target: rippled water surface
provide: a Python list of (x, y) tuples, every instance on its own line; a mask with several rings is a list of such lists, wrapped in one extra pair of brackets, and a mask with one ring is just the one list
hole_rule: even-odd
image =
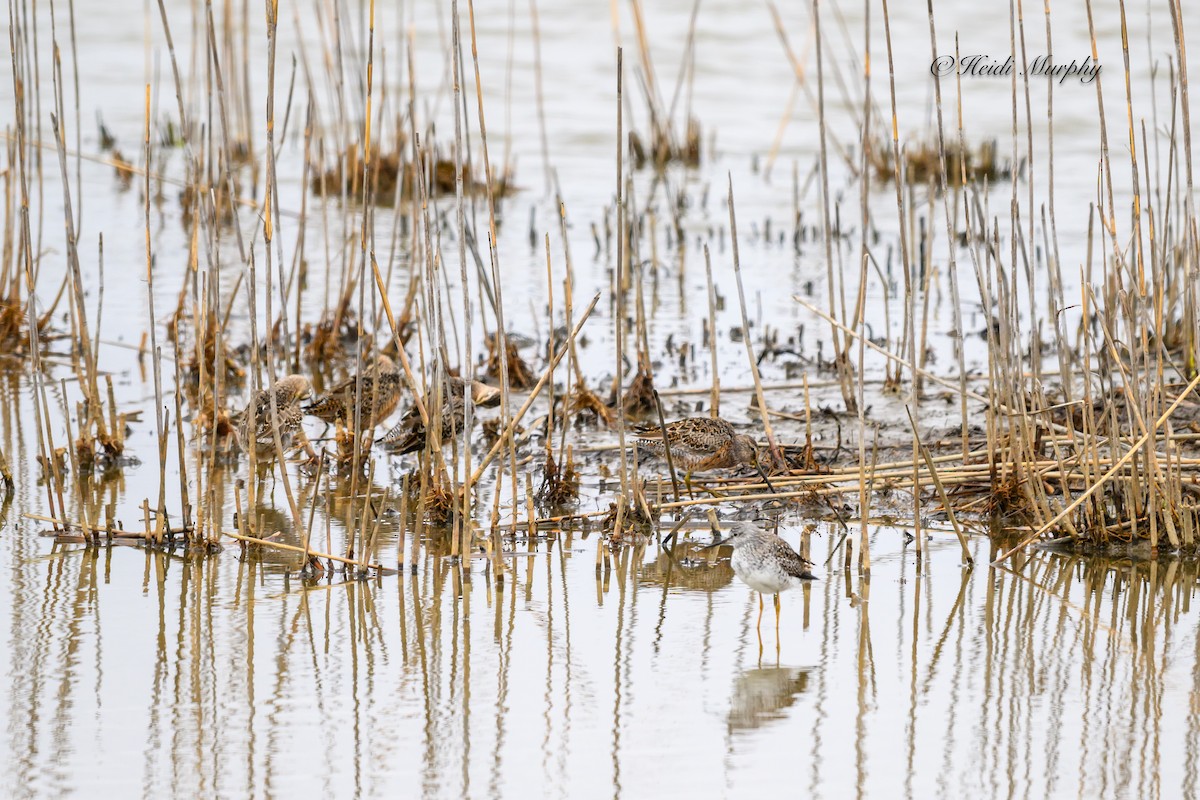
[[(176, 201), (180, 151), (162, 154), (162, 198), (152, 208), (158, 320), (149, 320), (140, 189), (121, 189), (109, 164), (70, 160), (89, 309), (101, 308), (97, 244), (105, 236), (100, 364), (131, 421), (128, 450), (142, 462), (96, 482), (91, 501), (70, 490), (60, 510), (42, 482), (30, 365), (0, 353), (0, 450), (13, 466), (16, 491), (0, 508), (0, 792), (7, 796), (757, 797), (772, 794), (823, 797), (1186, 797), (1200, 793), (1200, 620), (1196, 561), (1087, 557), (1042, 550), (990, 567), (999, 546), (973, 528), (968, 567), (950, 528), (936, 519), (920, 560), (902, 525), (871, 518), (871, 574), (844, 565), (841, 527), (818, 506), (783, 513), (781, 534), (796, 547), (806, 536), (820, 580), (783, 595), (778, 631), (769, 598), (758, 634), (758, 601), (698, 527), (667, 551), (647, 537), (603, 548), (597, 524), (507, 538), (497, 558), (476, 553), (461, 570), (431, 530), (420, 540), (389, 506), (368, 558), (396, 571), (358, 581), (340, 572), (306, 580), (289, 551), (245, 551), (227, 538), (220, 553), (149, 551), (138, 546), (88, 547), (48, 535), (52, 516), (111, 515), (129, 531), (143, 528), (142, 501), (159, 493), (152, 368), (133, 349), (154, 323), (161, 337), (184, 284), (190, 236)], [(794, 214), (817, 226), (821, 195), (811, 176), (820, 149), (814, 110), (795, 78), (766, 6), (723, 0), (699, 4), (692, 81), (679, 94), (704, 129), (702, 167), (668, 172), (670, 191), (688, 196), (685, 249), (663, 238), (670, 210), (648, 172), (635, 176), (633, 200), (659, 214), (657, 268), (646, 289), (650, 350), (695, 341), (694, 361), (659, 364), (668, 416), (691, 414), (712, 378), (701, 342), (708, 309), (702, 245), (709, 244), (721, 306), (716, 323), (725, 416), (750, 423), (744, 344), (728, 333), (740, 324), (725, 192), (734, 183), (748, 311), (755, 328), (800, 335), (805, 362), (763, 361), (764, 382), (796, 381), (830, 330), (791, 296), (825, 304), (827, 272), (820, 237), (793, 246)], [(592, 236), (610, 217), (616, 174), (615, 40), (608, 3), (539, 3), (547, 153), (566, 206), (577, 310), (610, 285), (613, 258)], [(535, 337), (547, 333), (545, 235), (551, 235), (555, 290), (561, 292), (564, 252), (540, 142), (529, 14), (526, 4), (478, 3), (476, 27), (492, 161), (513, 163), (520, 192), (504, 202), (497, 243), (509, 328)], [(146, 82), (152, 83), (155, 118), (175, 114), (174, 84), (155, 5), (75, 3), (83, 154), (98, 155), (97, 110), (131, 161), (138, 161)], [(326, 70), (316, 3), (281, 4), (278, 84), (292, 82), (292, 55), (318, 69), (312, 83), (297, 66), (292, 116), (279, 151), (282, 255), (291, 265), (304, 193), (302, 110), (310, 97), (327, 132), (360, 124), (366, 5), (319, 3), (345, 14), (348, 107), (342, 115)], [(377, 101), (403, 114), (410, 40), (422, 121), (454, 130), (448, 64), (449, 4), (424, 2), (380, 9), (375, 41)], [(1070, 298), (1078, 295), (1100, 152), (1095, 85), (1054, 84), (1054, 182), (1058, 237)], [(861, 97), (862, 5), (822, 3), (827, 77), (832, 201), (857, 226), (859, 190), (852, 177)], [(905, 142), (930, 141), (934, 97), (925, 4), (892, 4), (898, 129)], [(1163, 76), (1174, 47), (1165, 5), (1128, 5), (1134, 113), (1145, 119), (1155, 165), (1171, 99)], [(298, 312), (315, 321), (358, 237), (358, 212), (307, 198), (310, 275)], [(340, 554), (363, 509), (344, 478), (313, 481), (290, 469), (316, 548)], [(41, 255), (37, 308), (49, 309), (65, 272), (61, 180), (52, 146), (32, 202)], [(937, 4), (939, 50), (1008, 55), (1008, 4)], [(1011, 82), (975, 76), (961, 84), (965, 137), (1013, 153)], [(1117, 2), (1093, 3), (1111, 148), (1127, 147)], [(686, 43), (691, 2), (672, 0), (645, 8), (660, 89), (670, 97)], [(603, 512), (613, 497), (612, 432), (590, 427), (571, 434), (584, 456), (581, 512)], [(44, 386), (51, 427), (61, 446), (78, 396), (69, 337), (49, 343)], [(1022, 89), (1017, 152), (1035, 178), (1035, 208), (1048, 201), (1049, 154), (1046, 79), (1031, 86), (1033, 153), (1027, 149)], [(605, 295), (579, 355), (595, 385), (611, 382), (613, 311)], [(253, 147), (264, 148), (265, 48), (261, 7), (249, 4)], [(875, 336), (897, 335), (903, 298), (882, 264), (865, 289)], [(261, 474), (259, 520), (281, 543), (301, 544), (279, 476)], [(908, 440), (902, 401), (879, 390), (884, 364), (867, 359), (868, 393), (885, 444)], [(929, 300), (931, 371), (954, 374), (949, 299), (939, 283)], [(966, 367), (986, 372), (985, 322), (969, 266), (963, 266)], [(411, 264), (388, 211), (375, 219), (376, 251), (402, 298)], [(1081, 60), (1092, 52), (1083, 8), (1054, 8), (1053, 51)], [(629, 7), (619, 5), (626, 64), (627, 129), (647, 126)], [(890, 118), (882, 8), (870, 3), (872, 90), (878, 120)], [(50, 10), (36, 4), (42, 96), (31, 137), (50, 142)], [(201, 4), (166, 3), (185, 74), (190, 74)], [(791, 47), (816, 86), (808, 9), (780, 8)], [(523, 485), (516, 507), (490, 476), (480, 490), (478, 518), (526, 519)], [(893, 187), (871, 190), (881, 261), (897, 231)], [(232, 530), (245, 463), (221, 476), (216, 502), (224, 529)], [(816, 422), (821, 448), (857, 447), (857, 420)], [(378, 458), (371, 496), (395, 493), (412, 460)], [(224, 293), (245, 273), (228, 230), (216, 244)], [(457, 247), (451, 205), (444, 205), (448, 291), (458, 297)], [(921, 412), (922, 425), (956, 424), (956, 408), (931, 391)], [(1041, 3), (1024, 22), (1031, 56), (1047, 51)], [(812, 371), (813, 407), (841, 403), (829, 373)], [(166, 468), (168, 508), (180, 507), (175, 439)], [(259, 212), (244, 208), (238, 222), (262, 258)], [(1003, 182), (980, 195), (1004, 219), (1013, 189)], [(246, 336), (250, 314), (243, 294), (231, 311), (231, 337)], [(174, 418), (174, 367), (169, 346), (163, 364), (168, 410)], [(857, 272), (857, 232), (832, 252)], [(773, 396), (772, 406), (796, 414), (805, 404), (799, 392)], [(786, 442), (803, 439), (802, 417), (775, 423)], [(10, 127), (14, 92), (9, 65), (0, 92)], [(945, 82), (947, 125), (956, 124), (956, 86)], [(1200, 14), (1188, 10), (1186, 41), (1200, 44)], [(200, 109), (208, 90), (187, 80), (186, 102)], [(1128, 200), (1129, 169), (1113, 174), (1119, 204)], [(933, 218), (935, 259), (944, 250), (940, 211)], [(484, 320), (475, 315), (470, 335), (481, 353)], [(191, 466), (201, 444), (187, 441), (183, 461)], [(465, 82), (474, 121), (474, 81)]]

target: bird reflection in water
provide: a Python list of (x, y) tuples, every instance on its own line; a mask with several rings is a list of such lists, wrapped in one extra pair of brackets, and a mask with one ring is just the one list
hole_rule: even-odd
[(748, 669), (739, 674), (734, 683), (727, 720), (730, 731), (753, 730), (784, 716), (783, 712), (795, 703), (797, 698), (808, 689), (811, 669), (779, 666)]

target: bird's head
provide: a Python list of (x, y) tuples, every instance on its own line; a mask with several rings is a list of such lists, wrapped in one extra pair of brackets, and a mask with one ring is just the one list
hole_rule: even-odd
[(390, 373), (397, 373), (400, 371), (397, 365), (392, 358), (387, 355), (381, 353), (376, 356), (374, 368), (379, 374)]
[(719, 538), (704, 549), (710, 549), (722, 546), (730, 546), (736, 549), (754, 537), (761, 533), (760, 528), (752, 522), (746, 521), (736, 521), (730, 527), (725, 535)]
[(755, 468), (771, 493), (775, 493), (775, 489), (771, 483), (763, 467), (763, 463), (771, 463), (770, 453), (767, 448), (759, 446), (750, 435), (741, 434), (733, 437), (734, 454), (738, 463), (751, 465)]
[(495, 387), (490, 386), (478, 381), (472, 381), (472, 401), (476, 406), (486, 408), (491, 408), (499, 406), (502, 398), (502, 393), (500, 389)]
[(281, 391), (287, 394), (292, 402), (298, 401), (310, 395), (311, 391), (311, 384), (309, 380), (306, 376), (298, 374), (290, 374), (276, 381), (277, 391)]

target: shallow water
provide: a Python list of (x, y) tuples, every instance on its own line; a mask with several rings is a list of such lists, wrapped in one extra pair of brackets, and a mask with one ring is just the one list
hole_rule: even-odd
[[(625, 548), (609, 572), (595, 575), (595, 538), (563, 533), (556, 542), (518, 543), (500, 583), (476, 560), (464, 585), (443, 559), (427, 559), (414, 576), (305, 585), (286, 570), (228, 554), (205, 559), (117, 548), (110, 551), (4, 545), (12, 589), (0, 613), (9, 632), (9, 684), (3, 696), (7, 794), (56, 795), (78, 789), (118, 796), (206, 795), (537, 796), (757, 795), (784, 787), (818, 796), (1190, 796), (1197, 783), (1196, 651), (1200, 637), (1194, 608), (1197, 563), (1111, 561), (1041, 553), (1012, 569), (962, 568), (952, 537), (936, 534), (920, 575), (895, 530), (880, 529), (871, 537), (875, 564), (869, 583), (835, 568), (819, 568), (820, 581), (783, 596), (779, 640), (769, 602), (758, 644), (754, 595), (720, 566), (690, 566), (701, 575), (663, 579), (666, 558), (654, 546)], [(837, 537), (817, 535), (813, 551), (823, 557)], [(989, 545), (977, 539), (971, 551), (985, 563)]]
[[(979, 531), (969, 541), (976, 566), (965, 568), (952, 532), (935, 528), (921, 564), (899, 525), (872, 528), (870, 579), (843, 569), (837, 524), (820, 520), (810, 542), (821, 581), (784, 595), (778, 638), (769, 601), (758, 640), (756, 599), (727, 566), (684, 543), (670, 557), (651, 541), (620, 546), (597, 574), (599, 533), (569, 530), (507, 541), (502, 580), (493, 561), (472, 557), (467, 582), (436, 537), (425, 540), (415, 570), (358, 581), (339, 574), (303, 581), (300, 560), (278, 550), (243, 554), (233, 542), (212, 556), (118, 546), (91, 550), (44, 535), (53, 506), (41, 481), (31, 373), (0, 353), (0, 449), (15, 467), (16, 495), (0, 509), (0, 638), (7, 682), (0, 691), (0, 793), (10, 796), (627, 796), (754, 796), (781, 791), (819, 796), (1193, 796), (1198, 792), (1200, 619), (1191, 606), (1199, 571), (1196, 562), (1090, 558), (1041, 551), (993, 568), (994, 545)], [(793, 173), (804, 186), (798, 205), (806, 226), (819, 225), (820, 191), (807, 180), (819, 151), (814, 115), (801, 91), (772, 165), (772, 142), (795, 81), (766, 9), (728, 1), (701, 5), (691, 105), (707, 141), (701, 170), (671, 172), (672, 191), (688, 194), (686, 251), (666, 244), (666, 199), (654, 194), (659, 264), (647, 278), (648, 338), (655, 355), (670, 341), (697, 343), (693, 362), (656, 364), (669, 417), (693, 412), (711, 378), (701, 335), (707, 311), (702, 244), (709, 244), (722, 308), (717, 317), (719, 368), (726, 388), (749, 385), (743, 345), (728, 332), (740, 324), (724, 195), (733, 180), (749, 315), (756, 330), (802, 331), (797, 356), (762, 362), (769, 385), (810, 371), (814, 407), (842, 402), (827, 373), (812, 366), (829, 329), (791, 298), (801, 293), (826, 306), (827, 274), (819, 235), (793, 249)], [(589, 381), (605, 386), (614, 371), (609, 252), (596, 252), (591, 231), (611, 215), (616, 152), (613, 39), (607, 4), (568, 2), (540, 8), (549, 155), (567, 207), (577, 310), (604, 291), (581, 355)], [(107, 165), (84, 162), (79, 186), (83, 198), (81, 244), (89, 313), (100, 306), (96, 237), (106, 240), (100, 367), (112, 373), (121, 411), (140, 410), (127, 446), (142, 463), (106, 480), (97, 494), (127, 530), (141, 529), (143, 499), (158, 496), (152, 367), (128, 349), (149, 329), (139, 189), (121, 190)], [(565, 270), (555, 202), (544, 186), (526, 8), (480, 3), (477, 26), (493, 162), (511, 150), (522, 191), (506, 202), (497, 245), (509, 327), (526, 334), (546, 333), (544, 234), (550, 234), (557, 288)], [(154, 45), (143, 59), (142, 3), (76, 11), (84, 153), (97, 154), (96, 109), (136, 163), (146, 80), (155, 85), (155, 117), (174, 113), (174, 93), (156, 8), (146, 18)], [(1055, 208), (1068, 299), (1079, 294), (1099, 145), (1095, 87), (1071, 82), (1054, 86)], [(446, 4), (420, 3), (378, 12), (379, 75), (396, 95), (401, 31), (411, 25), (420, 94), (445, 135), (453, 123), (443, 48), (450, 35)], [(891, 9), (900, 133), (909, 142), (928, 138), (933, 107), (927, 20), (923, 4)], [(304, 320), (316, 320), (356, 240), (357, 214), (309, 197), (310, 214), (331, 220), (306, 228), (306, 250), (315, 265), (300, 305)], [(1151, 4), (1128, 9), (1136, 114), (1167, 113), (1162, 72), (1172, 41), (1166, 8)], [(189, 242), (170, 183), (152, 212), (159, 336), (179, 294)], [(62, 197), (52, 148), (34, 210), (42, 245), (37, 307), (47, 309), (63, 276)], [(939, 52), (951, 52), (956, 28), (962, 52), (1008, 53), (1007, 7), (937, 8)], [(979, 77), (962, 81), (967, 141), (997, 138), (1001, 154), (1012, 152), (1010, 83)], [(317, 547), (341, 554), (357, 513), (344, 480), (317, 489), (292, 469)], [(1126, 142), (1118, 6), (1106, 1), (1094, 9), (1111, 148)], [(645, 9), (663, 92), (672, 91), (692, 3), (674, 0)], [(295, 108), (279, 160), (284, 263), (295, 253), (304, 147)], [(44, 384), (57, 445), (67, 439), (63, 409), (79, 401), (68, 341), (53, 342)], [(897, 337), (904, 300), (898, 263), (866, 285), (873, 335)], [(862, 7), (822, 5), (832, 58), (850, 76), (862, 36)], [(960, 250), (967, 370), (986, 370), (985, 321), (966, 250)], [(882, 443), (907, 440), (900, 400), (877, 390), (883, 364), (867, 354), (868, 396)], [(931, 370), (954, 374), (950, 299), (942, 282), (929, 302)], [(1032, 86), (1034, 207), (1049, 197), (1045, 83)], [(280, 83), (302, 39), (315, 63), (322, 34), (302, 8), (280, 20)], [(260, 520), (285, 543), (300, 544), (279, 480), (262, 477)], [(382, 211), (374, 229), (395, 297), (406, 289), (410, 257)], [(1054, 50), (1080, 59), (1091, 51), (1082, 9), (1054, 8)], [(646, 126), (628, 9), (622, 6), (629, 128)], [(370, 558), (394, 567), (415, 545), (390, 509)], [(599, 476), (608, 456), (588, 455), (580, 512), (605, 510), (616, 484)], [(875, 114), (889, 115), (881, 9), (871, 6)], [(831, 194), (856, 231), (859, 193), (845, 161), (831, 157)], [(892, 186), (872, 193), (880, 263), (897, 235)], [(853, 147), (856, 111), (827, 80), (831, 138)], [(265, 84), (261, 12), (251, 7), (253, 108), (260, 114)], [(42, 138), (49, 140), (49, 12), (39, 7)], [(319, 77), (311, 89), (327, 129), (357, 124)], [(816, 421), (818, 445), (857, 448), (857, 421)], [(806, 13), (782, 9), (792, 46), (814, 71)], [(931, 393), (918, 413), (924, 427), (957, 424), (957, 408)], [(217, 245), (225, 294), (243, 271), (230, 230)], [(379, 499), (414, 462), (379, 458), (372, 494)], [(235, 480), (247, 477), (244, 462), (220, 481), (223, 527), (233, 530)], [(350, 63), (362, 53), (364, 9), (345, 9)], [(1012, 185), (1002, 182), (984, 195), (1005, 233)], [(168, 9), (182, 55), (193, 40), (189, 6)], [(757, 425), (744, 392), (723, 397), (725, 416)], [(782, 534), (795, 546), (812, 508), (784, 513)], [(451, 208), (444, 241), (452, 296), (459, 287)], [(168, 508), (179, 508), (178, 463), (172, 437), (166, 484)], [(1025, 22), (1031, 56), (1045, 51), (1040, 8)], [(579, 447), (613, 445), (611, 432), (587, 429), (571, 435)], [(853, 232), (833, 253), (854, 274), (859, 237)], [(244, 209), (239, 222), (262, 258), (258, 213)], [(796, 413), (805, 401), (797, 392), (772, 394), (771, 407)], [(934, 260), (946, 255), (940, 209), (931, 222)], [(233, 310), (232, 335), (248, 338), (244, 294)], [(67, 517), (103, 510), (68, 491)], [(1129, 169), (1113, 169), (1118, 205), (1128, 200)], [(496, 489), (490, 478), (481, 488), (479, 519), (488, 518)], [(523, 490), (514, 509), (501, 491), (500, 518), (524, 518)], [(633, 182), (636, 203), (647, 204), (652, 178), (643, 172)], [(780, 420), (775, 428), (786, 442), (801, 441), (803, 426)], [(512, 88), (506, 78), (510, 12), (515, 22)], [(11, 73), (5, 72), (0, 108), (13, 109)], [(163, 365), (168, 404), (174, 375), (169, 347)], [(1040, 260), (1033, 274), (1039, 304), (1047, 291)], [(162, 170), (178, 178), (182, 157), (172, 152)], [(1189, 42), (1200, 41), (1196, 14), (1184, 21)], [(474, 354), (482, 350), (483, 320), (474, 315)], [(349, 92), (359, 91), (357, 67), (347, 67)], [(197, 104), (204, 88), (190, 83), (186, 99)], [(1027, 159), (1023, 118), (1016, 148)], [(310, 91), (299, 76), (297, 110)]]

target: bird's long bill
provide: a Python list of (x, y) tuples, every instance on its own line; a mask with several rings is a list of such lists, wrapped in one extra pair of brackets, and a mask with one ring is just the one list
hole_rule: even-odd
[(755, 467), (760, 476), (761, 477), (771, 493), (776, 493), (776, 491), (771, 483), (761, 465), (760, 460), (756, 453), (755, 458)]
[(717, 539), (713, 542), (708, 545), (704, 546), (699, 549), (702, 551), (706, 551), (714, 549), (719, 547), (726, 543), (726, 539), (723, 537)]

